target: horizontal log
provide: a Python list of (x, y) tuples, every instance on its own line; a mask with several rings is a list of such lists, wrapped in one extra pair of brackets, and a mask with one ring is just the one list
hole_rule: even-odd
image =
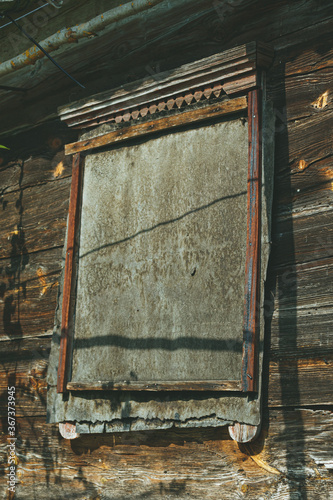
[(279, 407), (288, 406), (295, 407), (317, 405), (333, 405), (333, 372), (332, 368), (333, 362), (333, 356), (321, 356), (315, 359), (301, 359), (286, 357), (277, 361), (273, 360), (269, 364), (268, 406)]
[[(57, 51), (57, 60), (63, 67), (70, 68), (77, 78), (86, 85), (86, 91), (72, 89), (69, 94), (67, 78), (55, 68), (42, 59), (38, 66), (33, 67), (34, 86), (24, 98), (24, 115), (21, 102), (14, 93), (7, 92), (2, 95), (3, 107), (2, 114), (8, 118), (1, 128), (2, 133), (7, 132), (21, 124), (28, 126), (55, 114), (57, 106), (64, 105), (69, 99), (73, 101), (101, 91), (116, 87), (126, 82), (157, 73), (155, 65), (160, 65), (162, 70), (170, 70), (180, 65), (220, 51), (222, 46), (226, 48), (236, 46), (256, 39), (268, 42), (273, 39), (274, 48), (298, 46), (298, 52), (302, 52), (304, 43), (311, 40), (318, 45), (326, 33), (331, 33), (331, 27), (327, 19), (329, 10), (313, 0), (306, 3), (296, 0), (291, 6), (280, 0), (271, 5), (259, 4), (254, 11), (248, 8), (249, 3), (243, 2), (235, 6), (222, 6), (218, 3), (207, 6), (207, 1), (193, 1), (189, 3), (178, 2), (171, 8), (164, 9), (157, 19), (154, 17), (159, 10), (150, 9), (143, 23), (137, 22), (137, 18), (129, 18), (126, 25), (115, 25), (112, 34), (112, 48), (109, 42), (109, 33), (101, 33), (99, 37), (89, 39), (88, 43), (72, 45), (69, 51)], [(3, 83), (28, 87), (31, 80), (31, 67), (28, 67), (4, 79)], [(294, 20), (297, 18), (298, 33), (296, 33)], [(48, 85), (42, 85), (47, 79)], [(321, 36), (318, 41), (318, 32)], [(96, 58), (98, 52), (98, 65)]]
[[(266, 291), (272, 295), (271, 313), (274, 309), (273, 319), (274, 318), (300, 314), (303, 318), (303, 311), (313, 309), (319, 309), (318, 314), (320, 314), (320, 308), (326, 308), (330, 309), (332, 305), (332, 300), (333, 286), (331, 278), (331, 274), (333, 271), (333, 256), (322, 260), (301, 264), (288, 266), (281, 268), (271, 269), (269, 287)], [(267, 299), (267, 304), (269, 303), (269, 299)]]
[[(273, 92), (280, 87), (281, 68), (283, 69), (283, 73), (286, 78), (286, 85), (288, 85), (288, 80), (297, 75), (311, 75), (327, 68), (331, 66), (333, 50), (329, 43), (331, 34), (328, 28), (331, 20), (324, 16), (317, 25), (311, 25), (303, 29), (304, 36), (300, 37), (298, 33), (294, 32), (284, 37), (282, 42), (285, 46), (280, 46), (278, 50), (278, 55), (269, 71), (268, 80), (269, 96), (274, 97)], [(316, 30), (320, 29), (320, 25), (324, 26), (321, 32), (321, 37), (315, 36)], [(294, 104), (289, 102), (291, 108)], [(303, 89), (298, 90), (303, 94)]]
[(71, 175), (71, 160), (65, 155), (63, 149), (55, 154), (50, 158), (39, 156), (24, 160), (24, 159), (9, 160), (0, 171), (0, 182), (4, 193), (6, 194), (40, 184), (44, 184), (47, 182), (51, 182), (61, 178), (68, 177)]
[(306, 214), (306, 210), (302, 213), (296, 215), (292, 217), (284, 217), (276, 222), (273, 235), (272, 258), (272, 265), (285, 266), (300, 264), (317, 260), (327, 259), (333, 257), (333, 222), (331, 210), (327, 210), (313, 209)]
[[(333, 394), (331, 388), (333, 384), (332, 366), (333, 357), (324, 355), (315, 359), (309, 358), (296, 358), (286, 357), (282, 359), (272, 359), (269, 368), (269, 375), (264, 371), (264, 379), (269, 380), (268, 397), (268, 405), (272, 407), (297, 407), (333, 405)], [(8, 385), (16, 385), (17, 399), (17, 416), (42, 415), (46, 414), (46, 392), (47, 388), (45, 378), (36, 377), (31, 374), (40, 369), (33, 367), (39, 365), (43, 367), (48, 363), (46, 359), (37, 359), (29, 363), (29, 372), (19, 372), (15, 370), (0, 371), (0, 393), (4, 395)], [(1, 410), (1, 416), (5, 415), (7, 410), (5, 401), (2, 397)]]
[[(322, 478), (329, 477), (332, 460), (332, 454), (330, 448), (330, 443), (332, 436), (332, 414), (330, 410), (288, 409), (269, 409), (265, 415), (269, 423), (269, 430), (265, 426), (258, 440), (245, 446), (243, 450), (252, 454), (253, 458), (257, 457), (287, 476), (300, 479), (305, 477)], [(319, 477), (314, 471), (318, 467)]]
[(66, 155), (74, 154), (83, 151), (90, 150), (108, 145), (128, 139), (131, 139), (153, 133), (192, 123), (192, 122), (205, 120), (241, 111), (247, 110), (247, 100), (245, 96), (220, 102), (189, 111), (185, 111), (182, 113), (140, 123), (122, 127), (106, 134), (67, 145), (65, 148)]
[(1, 373), (3, 372), (7, 374), (17, 372), (26, 373), (30, 373), (33, 365), (37, 362), (48, 362), (51, 345), (52, 329), (43, 334), (30, 338), (24, 338), (13, 340), (2, 340), (0, 344), (0, 361)]
[[(4, 191), (8, 191), (9, 188), (18, 190), (17, 186), (24, 187), (53, 180), (62, 176), (70, 175), (70, 168), (68, 171), (68, 162), (63, 155), (64, 145), (68, 142), (76, 140), (78, 135), (76, 131), (70, 129), (58, 119), (52, 119), (40, 125), (35, 125), (15, 134), (11, 134), (2, 139), (2, 143), (10, 149), (0, 149), (0, 172), (1, 186)], [(3, 105), (8, 95), (14, 95), (9, 92), (5, 92), (1, 97), (1, 105)], [(58, 165), (62, 160), (65, 168), (62, 174), (60, 174)], [(35, 105), (36, 108), (40, 107)]]
[(283, 112), (281, 118), (282, 122), (275, 137), (276, 153), (275, 157), (276, 167), (276, 172), (289, 169), (289, 165), (295, 163), (298, 165), (302, 160), (306, 165), (333, 154), (330, 132), (330, 127), (333, 117), (333, 106), (328, 106), (319, 112), (314, 112), (309, 115), (306, 110), (303, 110), (304, 118), (296, 120), (290, 123), (285, 123), (285, 118)]
[(53, 328), (54, 318), (62, 261), (62, 247), (40, 252), (14, 256), (9, 259), (0, 259), (0, 340), (18, 338), (40, 334)]
[(47, 386), (46, 380), (47, 360), (38, 359), (31, 362), (27, 372), (12, 371), (7, 373), (3, 371), (0, 372), (0, 417), (6, 417), (8, 413), (7, 402), (7, 388), (15, 386), (15, 407), (16, 417), (37, 416), (42, 416), (46, 415), (46, 408)]
[(283, 267), (276, 270), (272, 268), (269, 274), (269, 280), (267, 284), (264, 311), (270, 334), (270, 358), (281, 359), (285, 357), (302, 358), (310, 358), (316, 356), (332, 355), (333, 311), (331, 298), (333, 290), (331, 276), (333, 264), (333, 257), (327, 259), (294, 266)]
[(2, 200), (3, 206), (2, 217), (0, 221), (0, 258), (11, 258), (15, 260), (21, 259), (23, 265), (30, 253), (63, 245), (68, 209), (69, 194), (71, 178), (64, 178), (57, 181), (24, 189), (19, 191), (3, 195)]
[(301, 58), (302, 62), (308, 53), (314, 67), (305, 66), (301, 66), (290, 60), (290, 55), (283, 74), (275, 74), (274, 67), (269, 73), (268, 92), (268, 96), (274, 103), (277, 113), (277, 132), (281, 134), (283, 121), (282, 118), (284, 112), (286, 121), (291, 124), (302, 120), (311, 116), (321, 115), (331, 107), (331, 101), (330, 97), (332, 89), (332, 75), (333, 71), (332, 67), (333, 51), (331, 50), (325, 51), (322, 59), (314, 55), (314, 47), (300, 54), (295, 54), (296, 60)]
[[(227, 427), (216, 429), (172, 429), (161, 432), (144, 432), (108, 434), (101, 435), (93, 434), (84, 435), (73, 441), (61, 439), (56, 425), (46, 424), (43, 417), (17, 418), (18, 440), (16, 444), (18, 481), (17, 490), (18, 498), (30, 498), (38, 494), (42, 498), (78, 498), (98, 496), (108, 498), (201, 498), (231, 500), (236, 496), (257, 499), (264, 495), (274, 496), (280, 500), (288, 500), (291, 495), (300, 494), (309, 498), (329, 498), (332, 482), (325, 465), (329, 465), (330, 457), (331, 412), (306, 410), (296, 411), (272, 410), (266, 415), (262, 433), (258, 441), (239, 446), (228, 437)], [(6, 463), (6, 433), (0, 437), (2, 444), (0, 452)], [(38, 482), (35, 478), (38, 470)]]
[(275, 190), (276, 194), (275, 201), (277, 206), (276, 211), (277, 216), (300, 212), (311, 207), (312, 208), (329, 207), (332, 201), (333, 192), (332, 188), (333, 176), (333, 157), (328, 157), (323, 159), (317, 159), (314, 163), (308, 164), (302, 161), (295, 162), (290, 166), (290, 170), (286, 171), (275, 179)]
[(296, 310), (292, 311), (288, 314), (278, 313), (274, 314), (270, 327), (270, 346), (269, 357), (274, 360), (310, 358), (315, 356), (320, 357), (333, 356), (333, 311), (331, 307), (329, 310), (321, 312), (321, 309), (306, 309), (301, 316)]

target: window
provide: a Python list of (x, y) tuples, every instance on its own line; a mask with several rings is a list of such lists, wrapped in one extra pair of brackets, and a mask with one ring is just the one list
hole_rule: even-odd
[(61, 110), (60, 115), (69, 125), (86, 129), (79, 141), (66, 147), (66, 154), (73, 154), (73, 171), (66, 250), (66, 262), (60, 302), (61, 316), (56, 325), (49, 371), (49, 420), (55, 422), (74, 421), (79, 432), (133, 430), (179, 426), (220, 425), (238, 422), (252, 426), (260, 424), (261, 373), (263, 329), (263, 282), (269, 254), (269, 209), (271, 201), (272, 157), (271, 134), (262, 132), (272, 131), (269, 107), (263, 98), (264, 82), (262, 70), (271, 60), (271, 50), (265, 46), (252, 43), (185, 66), (147, 82), (137, 82), (127, 87), (99, 95)]

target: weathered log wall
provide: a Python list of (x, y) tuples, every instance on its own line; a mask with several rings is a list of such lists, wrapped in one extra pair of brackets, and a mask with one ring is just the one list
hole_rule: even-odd
[[(70, 184), (70, 163), (63, 153), (63, 143), (75, 140), (71, 132), (55, 121), (5, 140), (11, 151), (1, 154), (0, 177), (1, 210), (0, 231), (0, 320), (1, 339), (0, 380), (2, 436), (1, 495), (6, 498), (7, 385), (16, 385), (18, 474), (19, 482), (16, 493), (18, 499), (48, 498), (125, 499), (129, 498), (296, 499), (333, 499), (333, 483), (329, 470), (333, 468), (332, 435), (333, 384), (332, 365), (333, 308), (332, 302), (333, 234), (332, 214), (333, 184), (332, 148), (333, 82), (331, 35), (333, 2), (301, 1), (289, 2), (283, 1), (269, 2), (248, 0), (221, 17), (218, 7), (224, 2), (189, 4), (177, 19), (170, 14), (148, 29), (149, 38), (158, 40), (153, 47), (147, 40), (147, 26), (144, 22), (129, 23), (127, 32), (115, 31), (112, 50), (125, 43), (124, 57), (113, 60), (112, 79), (102, 72), (110, 62), (106, 54), (108, 47), (103, 38), (94, 91), (102, 90), (142, 76), (155, 67), (163, 70), (253, 39), (270, 42), (276, 50), (275, 60), (268, 76), (268, 96), (273, 100), (276, 117), (275, 144), (275, 182), (273, 244), (266, 289), (265, 424), (258, 442), (240, 447), (227, 436), (225, 429), (199, 429), (107, 435), (85, 435), (72, 442), (61, 439), (56, 426), (46, 424), (46, 373), (60, 271)], [(74, 63), (80, 78), (86, 70), (91, 75), (97, 41), (93, 39), (85, 62)], [(60, 82), (50, 82), (48, 111), (68, 98), (68, 89), (61, 88), (56, 96), (51, 89)], [(42, 116), (43, 111), (32, 98), (27, 104), (31, 118)]]

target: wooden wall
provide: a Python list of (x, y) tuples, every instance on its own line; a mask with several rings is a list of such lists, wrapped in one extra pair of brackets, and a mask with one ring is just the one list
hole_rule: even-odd
[(132, 76), (141, 76), (148, 63), (162, 70), (254, 39), (270, 42), (276, 50), (275, 60), (268, 76), (268, 95), (273, 100), (276, 117), (275, 144), (275, 179), (273, 245), (266, 288), (266, 320), (264, 425), (260, 438), (253, 444), (239, 446), (229, 438), (226, 429), (198, 429), (83, 436), (73, 441), (62, 440), (55, 425), (46, 424), (46, 374), (58, 287), (71, 177), (70, 161), (63, 154), (63, 143), (75, 140), (75, 135), (55, 120), (2, 140), (11, 150), (0, 154), (0, 332), (1, 455), (0, 488), (2, 498), (7, 498), (6, 488), (7, 386), (16, 385), (18, 483), (15, 499), (153, 499), (157, 498), (222, 499), (333, 499), (333, 433), (332, 429), (333, 389), (332, 351), (333, 323), (332, 289), (333, 249), (333, 167), (332, 162), (333, 72), (331, 39), (333, 3), (307, 0), (266, 2), (251, 0), (222, 20), (216, 8), (223, 2), (215, 2), (215, 8), (201, 9), (203, 13), (166, 36), (168, 19), (153, 28), (160, 35), (159, 50), (140, 51), (140, 23), (134, 24), (126, 35), (128, 43), (137, 45), (135, 56), (128, 54), (113, 70), (113, 86)]

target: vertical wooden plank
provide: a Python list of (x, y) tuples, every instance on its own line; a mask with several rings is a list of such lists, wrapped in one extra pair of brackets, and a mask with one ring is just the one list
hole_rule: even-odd
[(72, 180), (70, 197), (68, 223), (67, 242), (65, 265), (65, 270), (63, 290), (62, 309), (61, 332), (59, 360), (58, 371), (57, 392), (62, 393), (66, 391), (67, 378), (69, 337), (69, 325), (70, 303), (72, 286), (75, 239), (78, 218), (79, 204), (80, 172), (80, 153), (73, 155), (72, 176)]
[(247, 207), (247, 242), (245, 276), (244, 318), (243, 325), (243, 348), (242, 371), (242, 391), (257, 391), (258, 374), (257, 370), (259, 323), (258, 325), (259, 310), (260, 252), (261, 220), (260, 214), (261, 210), (261, 89), (256, 89), (248, 93), (248, 122), (249, 144), (248, 170)]

